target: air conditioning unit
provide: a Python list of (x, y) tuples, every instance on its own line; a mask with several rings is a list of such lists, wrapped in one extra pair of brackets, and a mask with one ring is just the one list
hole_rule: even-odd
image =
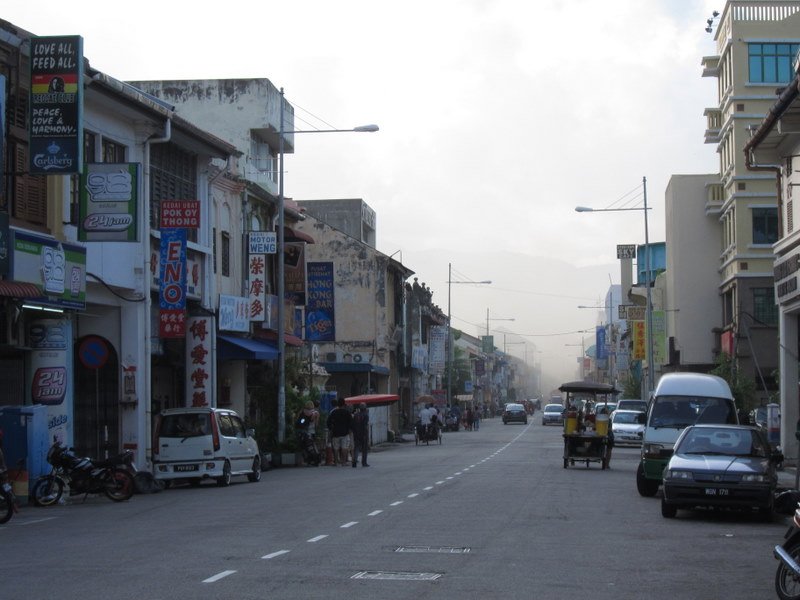
[(370, 361), (370, 353), (353, 353), (352, 358), (352, 362), (357, 364), (361, 363), (368, 364)]

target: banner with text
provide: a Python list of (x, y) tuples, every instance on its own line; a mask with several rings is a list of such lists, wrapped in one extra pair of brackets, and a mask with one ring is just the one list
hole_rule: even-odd
[(335, 303), (333, 262), (307, 262), (307, 269), (308, 276), (307, 291), (306, 330), (306, 340), (315, 342), (324, 341), (335, 341)]

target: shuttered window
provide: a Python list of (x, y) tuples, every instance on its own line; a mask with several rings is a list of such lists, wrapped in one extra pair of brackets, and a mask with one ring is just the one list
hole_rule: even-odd
[[(196, 156), (170, 143), (152, 145), (151, 150), (151, 159), (150, 163), (151, 177), (150, 224), (152, 229), (159, 230), (160, 214), (160, 201), (165, 200), (198, 200)], [(197, 242), (197, 229), (187, 229), (187, 240)]]

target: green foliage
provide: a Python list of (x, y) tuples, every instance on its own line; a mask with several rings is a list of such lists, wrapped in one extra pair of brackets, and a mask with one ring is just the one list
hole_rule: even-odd
[(630, 373), (627, 378), (623, 382), (622, 398), (629, 398), (631, 399), (640, 398), (641, 394), (641, 382), (640, 378)]
[(727, 354), (721, 351), (715, 359), (715, 368), (709, 372), (724, 379), (728, 384), (733, 394), (736, 405), (739, 409), (748, 410), (753, 409), (755, 391), (756, 387), (753, 379), (745, 376), (738, 367), (738, 363)]

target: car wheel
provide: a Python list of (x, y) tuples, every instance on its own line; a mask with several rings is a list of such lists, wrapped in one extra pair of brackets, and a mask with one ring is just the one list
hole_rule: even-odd
[(637, 470), (636, 479), (637, 489), (640, 495), (644, 497), (651, 497), (656, 494), (660, 485), (658, 481), (650, 480), (645, 477), (643, 464), (641, 461)]
[(217, 485), (221, 487), (226, 487), (230, 485), (232, 476), (231, 471), (231, 467), (230, 463), (226, 460), (223, 467), (223, 471), (222, 476), (216, 479)]
[(261, 464), (260, 457), (256, 456), (253, 461), (253, 468), (252, 472), (247, 475), (249, 482), (256, 482), (260, 481), (261, 477)]
[(661, 506), (661, 513), (664, 518), (675, 518), (677, 514), (677, 508), (674, 504), (670, 504), (662, 497)]

